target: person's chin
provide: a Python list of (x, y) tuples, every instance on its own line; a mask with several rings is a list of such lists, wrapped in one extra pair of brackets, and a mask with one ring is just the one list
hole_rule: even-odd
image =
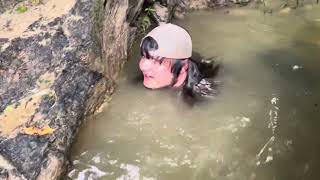
[(144, 80), (144, 82), (143, 83), (146, 88), (151, 89), (158, 89), (163, 87), (165, 86), (161, 86), (156, 83), (156, 82), (149, 80)]

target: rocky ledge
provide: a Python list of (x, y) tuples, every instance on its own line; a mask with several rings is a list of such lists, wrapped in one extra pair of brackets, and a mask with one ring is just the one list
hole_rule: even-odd
[[(112, 93), (114, 86), (114, 81), (106, 77), (107, 72), (96, 69), (96, 62), (100, 62), (102, 57), (101, 46), (102, 19), (105, 2), (101, 0), (43, 0), (34, 5), (29, 0), (13, 6), (14, 2), (8, 3), (10, 9), (0, 14), (0, 130), (0, 179), (57, 179), (63, 172), (65, 168), (66, 156), (75, 135), (80, 125), (86, 117), (94, 112), (103, 102), (106, 96)], [(103, 69), (112, 69), (111, 66)]]

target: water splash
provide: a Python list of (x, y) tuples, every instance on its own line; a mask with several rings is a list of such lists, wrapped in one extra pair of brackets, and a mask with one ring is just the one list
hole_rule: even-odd
[[(278, 121), (278, 117), (280, 109), (278, 105), (279, 103), (279, 99), (274, 93), (273, 96), (270, 101), (271, 105), (271, 108), (269, 112), (269, 119), (268, 128), (271, 129), (272, 133), (272, 135), (270, 138), (264, 145), (260, 150), (256, 157), (257, 161), (256, 164), (257, 166), (271, 162), (273, 159), (273, 152), (272, 147), (276, 139), (275, 132), (277, 127)], [(266, 154), (264, 159), (261, 163), (261, 156), (265, 154)], [(264, 150), (269, 149), (266, 151)]]
[(126, 170), (127, 172), (127, 174), (126, 175), (122, 175), (115, 180), (140, 180), (140, 168), (137, 166), (130, 164), (122, 164), (121, 163), (120, 168)]

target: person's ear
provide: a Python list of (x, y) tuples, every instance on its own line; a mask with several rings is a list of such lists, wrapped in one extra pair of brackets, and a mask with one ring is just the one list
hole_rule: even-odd
[(183, 61), (183, 65), (184, 64), (177, 78), (177, 80), (175, 84), (172, 86), (176, 88), (182, 86), (182, 85), (185, 81), (187, 76), (188, 71), (187, 73), (188, 67), (188, 61), (187, 59)]

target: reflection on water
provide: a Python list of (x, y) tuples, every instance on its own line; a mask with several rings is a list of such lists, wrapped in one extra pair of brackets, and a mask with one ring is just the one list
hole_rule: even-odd
[(181, 100), (179, 93), (169, 90), (150, 91), (144, 88), (141, 83), (134, 79), (138, 76), (137, 57), (132, 57), (118, 91), (106, 109), (85, 125), (73, 148), (72, 159), (74, 165), (67, 175), (71, 178), (80, 180), (87, 179), (147, 180), (161, 179), (166, 180), (244, 179), (249, 180), (269, 180), (320, 179), (319, 169), (320, 165), (320, 142), (318, 137), (320, 111), (320, 86), (318, 82), (320, 75), (320, 10), (317, 6), (313, 9), (293, 11), (289, 14), (276, 14), (264, 16), (261, 12), (248, 9), (224, 10), (212, 12), (194, 12), (178, 23), (190, 32), (194, 42), (194, 49), (207, 57), (218, 56), (223, 64), (223, 70), (217, 78), (223, 82), (220, 88), (221, 93), (213, 100), (199, 103), (193, 108), (186, 106)]

